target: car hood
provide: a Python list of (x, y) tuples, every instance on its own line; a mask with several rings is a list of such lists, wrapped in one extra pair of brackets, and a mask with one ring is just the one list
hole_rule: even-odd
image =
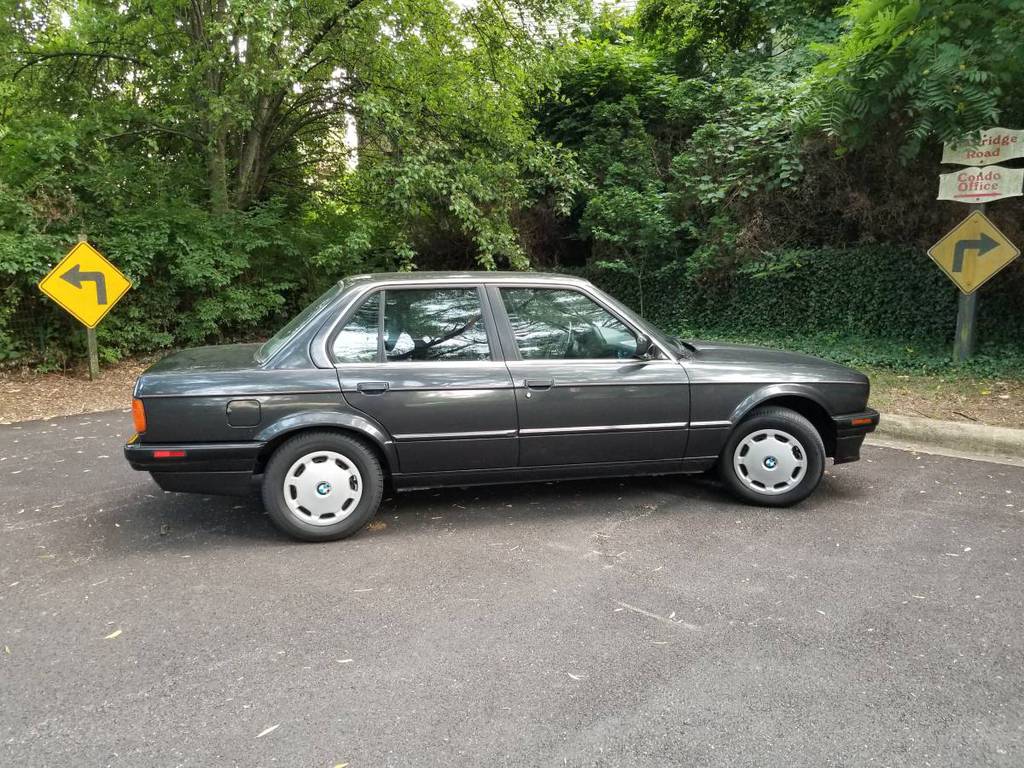
[(232, 344), (197, 347), (183, 350), (165, 357), (148, 369), (145, 374), (162, 374), (176, 372), (232, 371), (260, 368), (255, 354), (261, 345), (253, 344)]
[(691, 348), (694, 362), (718, 368), (730, 368), (763, 374), (766, 379), (783, 378), (795, 380), (827, 380), (840, 382), (863, 383), (868, 380), (865, 375), (853, 369), (831, 361), (805, 354), (762, 347), (727, 343), (686, 340)]

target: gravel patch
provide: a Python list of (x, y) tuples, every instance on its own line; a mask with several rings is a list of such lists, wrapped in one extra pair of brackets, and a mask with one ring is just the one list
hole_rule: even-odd
[(154, 358), (126, 360), (102, 367), (98, 380), (90, 381), (85, 370), (42, 374), (28, 370), (0, 371), (0, 424), (50, 418), (69, 415), (129, 408), (135, 379), (153, 362)]

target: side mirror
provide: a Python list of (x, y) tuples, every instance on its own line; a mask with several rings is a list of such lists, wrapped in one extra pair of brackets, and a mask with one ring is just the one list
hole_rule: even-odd
[(636, 343), (636, 350), (633, 356), (638, 359), (648, 359), (655, 350), (652, 340), (646, 335), (642, 333), (637, 336)]

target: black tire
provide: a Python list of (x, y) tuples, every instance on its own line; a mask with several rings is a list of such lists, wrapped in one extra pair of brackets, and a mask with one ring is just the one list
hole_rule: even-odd
[[(378, 510), (383, 492), (383, 477), (380, 463), (375, 453), (360, 440), (338, 432), (326, 431), (316, 431), (303, 433), (287, 441), (276, 449), (265, 468), (262, 484), (262, 497), (266, 511), (276, 526), (285, 533), (299, 540), (317, 542), (338, 540), (352, 535), (362, 528)], [(333, 524), (315, 525), (301, 520), (289, 508), (285, 498), (284, 482), (286, 474), (295, 462), (304, 456), (319, 451), (332, 451), (340, 454), (354, 464), (362, 478), (362, 494), (355, 506), (344, 518)]]
[[(719, 475), (731, 492), (745, 502), (756, 505), (772, 507), (786, 507), (803, 501), (816, 489), (823, 475), (826, 457), (824, 445), (820, 435), (811, 422), (797, 412), (781, 407), (763, 407), (755, 410), (737, 426), (727, 442), (718, 462)], [(806, 465), (803, 475), (792, 487), (773, 494), (756, 490), (743, 479), (734, 465), (736, 451), (747, 436), (765, 429), (778, 430), (794, 437), (804, 449)]]

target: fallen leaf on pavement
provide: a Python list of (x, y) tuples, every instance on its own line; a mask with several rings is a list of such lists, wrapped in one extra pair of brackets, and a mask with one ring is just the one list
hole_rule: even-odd
[(116, 638), (122, 634), (122, 629), (118, 629), (103, 638), (107, 640)]

